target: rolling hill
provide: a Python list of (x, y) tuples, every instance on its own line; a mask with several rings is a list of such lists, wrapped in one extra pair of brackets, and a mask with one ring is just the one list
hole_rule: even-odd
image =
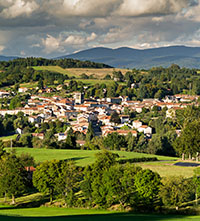
[(18, 57), (10, 56), (6, 56), (0, 55), (0, 61), (9, 61), (15, 59), (19, 58)]
[(167, 67), (174, 63), (180, 65), (181, 67), (196, 68), (200, 69), (200, 47), (173, 46), (169, 46), (171, 47), (166, 47), (147, 49), (142, 50), (125, 47), (114, 49), (99, 47), (81, 51), (76, 53), (64, 56), (58, 58), (70, 58), (82, 60), (88, 60), (96, 62), (104, 63), (117, 68), (144, 68), (148, 69), (154, 66), (160, 66)]

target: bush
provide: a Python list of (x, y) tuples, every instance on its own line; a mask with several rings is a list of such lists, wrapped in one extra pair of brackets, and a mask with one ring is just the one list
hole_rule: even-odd
[(155, 157), (143, 157), (141, 158), (136, 158), (126, 159), (122, 159), (118, 160), (118, 163), (122, 164), (129, 163), (144, 162), (154, 161), (158, 161), (159, 160)]

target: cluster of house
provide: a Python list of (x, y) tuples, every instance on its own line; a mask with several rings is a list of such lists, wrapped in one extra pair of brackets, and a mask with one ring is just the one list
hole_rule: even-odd
[[(149, 139), (152, 135), (152, 128), (147, 125), (143, 125), (142, 122), (137, 120), (132, 122), (130, 120), (129, 115), (124, 115), (125, 108), (127, 108), (131, 111), (142, 112), (144, 108), (151, 109), (155, 106), (160, 109), (167, 107), (167, 117), (173, 117), (175, 109), (184, 108), (190, 105), (196, 104), (198, 96), (181, 95), (167, 96), (161, 101), (157, 99), (145, 99), (142, 101), (133, 101), (126, 97), (109, 98), (99, 99), (85, 99), (82, 93), (78, 92), (74, 92), (74, 98), (64, 98), (57, 96), (49, 97), (45, 97), (33, 94), (24, 107), (13, 110), (0, 110), (0, 115), (11, 114), (17, 114), (18, 112), (22, 112), (27, 115), (29, 122), (36, 124), (36, 126), (43, 122), (48, 122), (58, 120), (69, 123), (74, 131), (86, 134), (90, 122), (92, 123), (96, 136), (105, 136), (111, 133), (116, 132), (122, 135), (126, 135), (130, 132), (133, 136), (137, 136), (137, 133), (144, 133)], [(116, 124), (110, 121), (112, 112), (118, 112), (121, 122), (122, 123), (116, 125)], [(59, 140), (64, 140), (66, 137), (66, 133), (57, 134)], [(32, 134), (42, 139), (45, 137), (41, 134)], [(129, 127), (129, 130), (123, 129), (125, 125)]]

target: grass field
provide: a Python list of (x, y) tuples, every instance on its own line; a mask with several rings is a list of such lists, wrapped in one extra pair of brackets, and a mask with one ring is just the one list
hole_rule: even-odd
[(70, 77), (74, 76), (78, 78), (80, 75), (84, 73), (88, 75), (93, 75), (100, 79), (102, 79), (104, 77), (108, 74), (112, 75), (113, 70), (119, 71), (117, 70), (119, 70), (124, 74), (129, 70), (127, 69), (120, 69), (106, 68), (102, 69), (88, 68), (72, 68), (64, 69), (58, 66), (34, 66), (36, 67), (32, 67), (36, 70), (46, 70), (54, 72), (57, 72), (62, 74), (66, 74)]
[(173, 164), (176, 162), (170, 162), (164, 161), (166, 162), (155, 162), (137, 163), (144, 169), (150, 169), (155, 172), (159, 173), (161, 177), (174, 176), (182, 176), (186, 178), (192, 177), (194, 175), (193, 173), (194, 167), (190, 167), (176, 166)]
[[(59, 159), (57, 160), (68, 159), (74, 160), (76, 161), (78, 165), (84, 166), (94, 162), (95, 160), (95, 154), (101, 151), (97, 150), (70, 150), (50, 149), (46, 149), (26, 148), (15, 148), (17, 154), (28, 153), (34, 157), (36, 161), (37, 162), (41, 162), (46, 160)], [(160, 160), (164, 160), (166, 161), (173, 160), (177, 160), (177, 158), (168, 157), (162, 156), (158, 156), (147, 154), (133, 152), (117, 151), (112, 151), (115, 153), (119, 154), (119, 155), (121, 159), (126, 158), (132, 158), (151, 157), (156, 157)]]
[[(76, 81), (80, 81), (84, 83), (83, 84), (89, 85), (102, 84), (106, 84), (108, 86), (113, 84), (114, 82), (114, 80), (107, 80), (93, 79), (76, 79)], [(118, 84), (124, 84), (124, 82), (118, 82)], [(69, 82), (71, 80), (65, 80), (65, 82)]]
[[(150, 169), (154, 171), (159, 173), (162, 177), (171, 176), (180, 176), (189, 177), (193, 176), (193, 173), (194, 167), (189, 167), (175, 166), (174, 163), (177, 162), (178, 158), (153, 155), (141, 153), (132, 152), (118, 151), (112, 151), (115, 153), (119, 154), (121, 160), (122, 159), (136, 158), (147, 157), (157, 157), (159, 161), (155, 162), (151, 162), (139, 163), (136, 164), (138, 165), (145, 169)], [(99, 152), (98, 150), (66, 150), (48, 149), (44, 149), (24, 148), (15, 148), (17, 154), (19, 155), (23, 153), (28, 153), (33, 156), (37, 163), (42, 162), (46, 160), (51, 160), (56, 159), (60, 160), (65, 159), (69, 159), (73, 160), (78, 164), (76, 165), (85, 166), (94, 162), (95, 160), (95, 154)]]
[(200, 220), (200, 216), (191, 216), (169, 215), (163, 215), (141, 214), (125, 213), (121, 213), (110, 211), (103, 210), (81, 209), (57, 208), (48, 208), (44, 207), (34, 208), (22, 208), (22, 209), (10, 207), (0, 207), (0, 220), (5, 221), (15, 220), (17, 221), (26, 220), (30, 221), (35, 220), (39, 221), (42, 220), (46, 220), (51, 221), (56, 220), (79, 221), (79, 220), (84, 221), (98, 221), (102, 220), (107, 221), (136, 221), (183, 221), (196, 220), (194, 221)]
[(12, 139), (13, 139), (13, 140), (17, 138), (18, 135), (16, 134), (9, 136), (0, 137), (0, 140), (4, 141), (8, 141)]

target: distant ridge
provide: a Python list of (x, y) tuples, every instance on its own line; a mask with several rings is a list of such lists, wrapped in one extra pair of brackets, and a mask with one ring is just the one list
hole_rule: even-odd
[(70, 55), (62, 56), (56, 59), (66, 58), (70, 58), (82, 60), (88, 60), (101, 63), (107, 64), (114, 67), (127, 68), (150, 68), (156, 66), (160, 66), (167, 67), (174, 63), (180, 65), (181, 67), (196, 68), (200, 69), (200, 47), (173, 46), (168, 47), (164, 47), (147, 49), (142, 50), (129, 48), (127, 47), (123, 47), (115, 49), (106, 48), (102, 47), (93, 48), (81, 51)]
[(0, 61), (8, 61), (19, 58), (20, 57), (10, 56), (6, 56), (0, 55)]

